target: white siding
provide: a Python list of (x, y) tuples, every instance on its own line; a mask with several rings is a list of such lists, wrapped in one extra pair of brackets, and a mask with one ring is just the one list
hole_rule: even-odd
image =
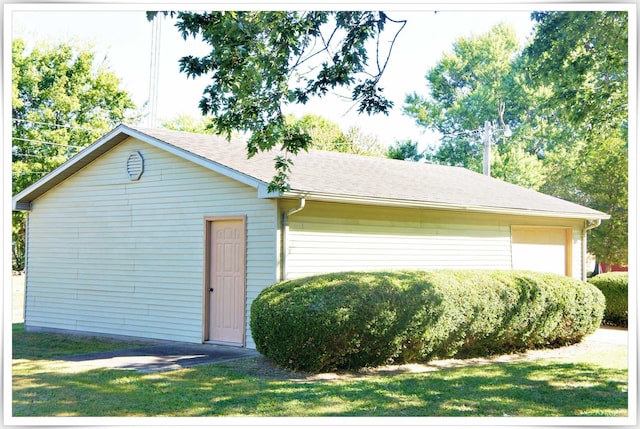
[[(357, 270), (412, 269), (511, 269), (511, 224), (522, 224), (563, 225), (563, 220), (552, 219), (437, 211), (422, 209), (392, 208), (338, 204), (307, 202), (305, 209), (291, 216), (287, 238), (287, 279), (326, 272)], [(580, 230), (574, 230), (574, 275), (579, 278), (581, 273), (580, 262)], [(283, 204), (282, 211), (293, 205)], [(568, 221), (570, 225), (576, 221)]]
[[(257, 190), (133, 139), (121, 144), (33, 202), (29, 220), (26, 326), (74, 330), (192, 342), (201, 342), (203, 330), (203, 300), (204, 216), (247, 216), (247, 347), (253, 347), (248, 321), (250, 304), (261, 290), (276, 281), (276, 252), (277, 210), (274, 201), (257, 198)], [(126, 171), (127, 157), (138, 149), (144, 158), (145, 170), (139, 181), (130, 181)]]
[(463, 224), (452, 215), (426, 210), (319, 204), (308, 203), (308, 208), (291, 217), (288, 245), (288, 277), (293, 278), (323, 272), (353, 270), (461, 268), (498, 269), (509, 269), (511, 264), (510, 255), (510, 225), (498, 223), (485, 224), (467, 220)]

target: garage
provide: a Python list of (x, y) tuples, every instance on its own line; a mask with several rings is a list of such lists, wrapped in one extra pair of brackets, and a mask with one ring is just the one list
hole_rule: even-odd
[(572, 271), (572, 232), (571, 228), (559, 227), (519, 226), (512, 226), (511, 234), (512, 250), (512, 268), (517, 269), (548, 272), (557, 274), (570, 276)]
[(251, 303), (265, 288), (281, 280), (322, 273), (353, 270), (450, 269), (506, 270), (514, 268), (553, 272), (577, 278), (586, 278), (586, 232), (609, 215), (461, 168), (321, 151), (300, 152), (290, 175), (290, 189), (279, 194), (267, 191), (274, 173), (272, 152), (260, 153), (247, 160), (245, 144), (231, 144), (224, 138), (160, 129), (139, 129), (121, 125), (48, 175), (13, 198), (13, 209), (28, 211), (25, 327), (30, 330), (69, 331), (197, 343), (208, 342), (254, 348), (249, 322)]

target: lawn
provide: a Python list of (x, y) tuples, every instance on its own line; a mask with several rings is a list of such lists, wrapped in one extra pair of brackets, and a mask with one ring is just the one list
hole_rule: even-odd
[(330, 378), (289, 373), (274, 368), (261, 358), (208, 365), (161, 373), (145, 374), (131, 371), (102, 369), (80, 370), (70, 363), (54, 360), (59, 356), (131, 346), (135, 344), (49, 334), (24, 333), (22, 324), (13, 324), (13, 416), (244, 416), (490, 416), (601, 416), (620, 417), (628, 415), (627, 390), (626, 348), (612, 345), (609, 354), (587, 354), (569, 359), (560, 358), (476, 364), (464, 363), (448, 367), (434, 365), (424, 372), (377, 372), (342, 374)]

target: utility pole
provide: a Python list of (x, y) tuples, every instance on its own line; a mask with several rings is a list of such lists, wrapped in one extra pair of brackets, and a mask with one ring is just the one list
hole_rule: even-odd
[(485, 121), (484, 126), (484, 131), (483, 140), (484, 146), (483, 169), (483, 175), (491, 176), (491, 125), (491, 121)]
[(149, 95), (148, 102), (149, 115), (148, 122), (148, 126), (152, 128), (156, 126), (158, 97), (159, 64), (160, 49), (161, 21), (157, 14), (153, 19), (152, 24), (151, 44), (150, 53)]

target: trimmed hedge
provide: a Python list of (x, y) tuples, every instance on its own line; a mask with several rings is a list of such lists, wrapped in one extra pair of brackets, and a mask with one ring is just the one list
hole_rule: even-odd
[(605, 297), (606, 303), (604, 314), (604, 324), (624, 327), (628, 326), (628, 272), (610, 272), (601, 274), (589, 279), (589, 283), (593, 284), (602, 292)]
[(575, 343), (599, 327), (604, 311), (604, 296), (595, 286), (565, 276), (519, 271), (444, 271), (351, 272), (320, 275), (278, 283), (262, 291), (252, 304), (250, 324), (257, 350), (278, 365), (289, 369), (316, 372), (340, 369), (353, 369), (390, 363), (423, 362), (439, 358), (480, 356)]

